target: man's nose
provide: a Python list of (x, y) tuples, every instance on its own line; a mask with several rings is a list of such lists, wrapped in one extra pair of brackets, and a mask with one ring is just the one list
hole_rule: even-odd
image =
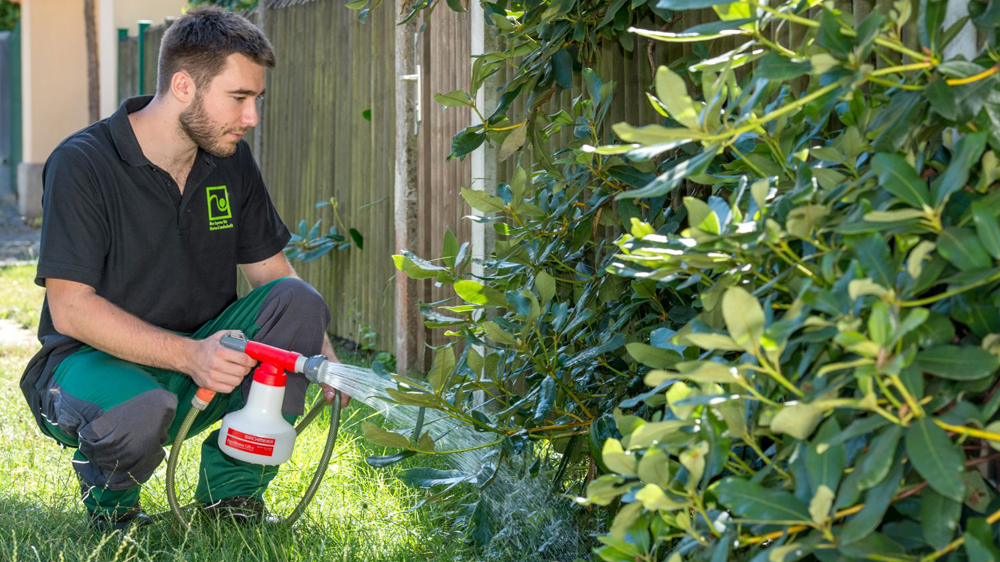
[(242, 123), (247, 127), (253, 127), (257, 125), (259, 120), (257, 105), (257, 100), (253, 99), (245, 106), (242, 117)]

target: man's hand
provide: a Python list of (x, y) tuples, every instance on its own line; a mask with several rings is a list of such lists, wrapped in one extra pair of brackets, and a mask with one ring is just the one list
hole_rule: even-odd
[[(323, 394), (328, 403), (332, 403), (335, 397), (335, 392), (338, 390), (333, 387), (324, 383), (320, 383)], [(345, 393), (341, 392), (341, 407), (346, 409), (351, 399), (351, 397)]]
[[(324, 335), (324, 339), (322, 347), (322, 352), (331, 363), (341, 363), (335, 353), (328, 335)], [(332, 403), (335, 397), (335, 392), (338, 390), (329, 385), (320, 383), (324, 396), (328, 403)], [(341, 390), (341, 404), (342, 408), (346, 408), (352, 398)]]
[(222, 335), (234, 332), (231, 330), (221, 330), (204, 339), (192, 341), (191, 352), (188, 357), (187, 369), (183, 371), (190, 375), (199, 387), (226, 394), (232, 392), (242, 381), (247, 374), (255, 365), (256, 361), (247, 354), (224, 347), (220, 342)]

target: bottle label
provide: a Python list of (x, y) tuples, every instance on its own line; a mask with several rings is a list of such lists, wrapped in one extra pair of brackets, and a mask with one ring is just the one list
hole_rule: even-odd
[(275, 439), (257, 436), (238, 431), (230, 427), (227, 431), (226, 440), (226, 445), (238, 450), (262, 456), (272, 456), (275, 442)]

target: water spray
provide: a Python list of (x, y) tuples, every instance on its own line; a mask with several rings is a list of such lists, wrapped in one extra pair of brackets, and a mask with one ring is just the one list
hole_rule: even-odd
[[(242, 461), (264, 465), (278, 465), (288, 460), (291, 456), (296, 436), (312, 421), (324, 406), (322, 399), (309, 411), (297, 427), (293, 427), (281, 415), (287, 371), (304, 374), (310, 382), (323, 382), (320, 377), (330, 363), (322, 354), (310, 357), (248, 340), (241, 334), (234, 332), (221, 337), (221, 345), (242, 352), (261, 362), (254, 373), (246, 405), (243, 409), (226, 414), (219, 435), (219, 446), (225, 454)], [(198, 413), (204, 410), (215, 396), (215, 391), (199, 388), (192, 400), (192, 407), (180, 426), (170, 453), (166, 474), (166, 492), (171, 511), (183, 528), (190, 529), (177, 500), (174, 477), (181, 447)], [(290, 515), (281, 521), (290, 526), (299, 518), (314, 496), (329, 464), (339, 428), (341, 406), (340, 393), (338, 389), (331, 405), (332, 411), (330, 429), (315, 475), (299, 503)]]

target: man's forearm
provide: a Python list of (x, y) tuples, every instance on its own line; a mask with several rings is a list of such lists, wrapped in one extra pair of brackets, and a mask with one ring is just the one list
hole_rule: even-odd
[(325, 356), (330, 360), (335, 362), (340, 363), (339, 359), (336, 355), (333, 348), (331, 341), (328, 334), (324, 333), (324, 339), (321, 352)]
[(95, 348), (127, 361), (148, 366), (189, 373), (187, 358), (191, 355), (190, 346), (193, 341), (152, 325), (125, 311), (95, 293), (77, 295), (61, 304), (58, 328), (60, 332)]

